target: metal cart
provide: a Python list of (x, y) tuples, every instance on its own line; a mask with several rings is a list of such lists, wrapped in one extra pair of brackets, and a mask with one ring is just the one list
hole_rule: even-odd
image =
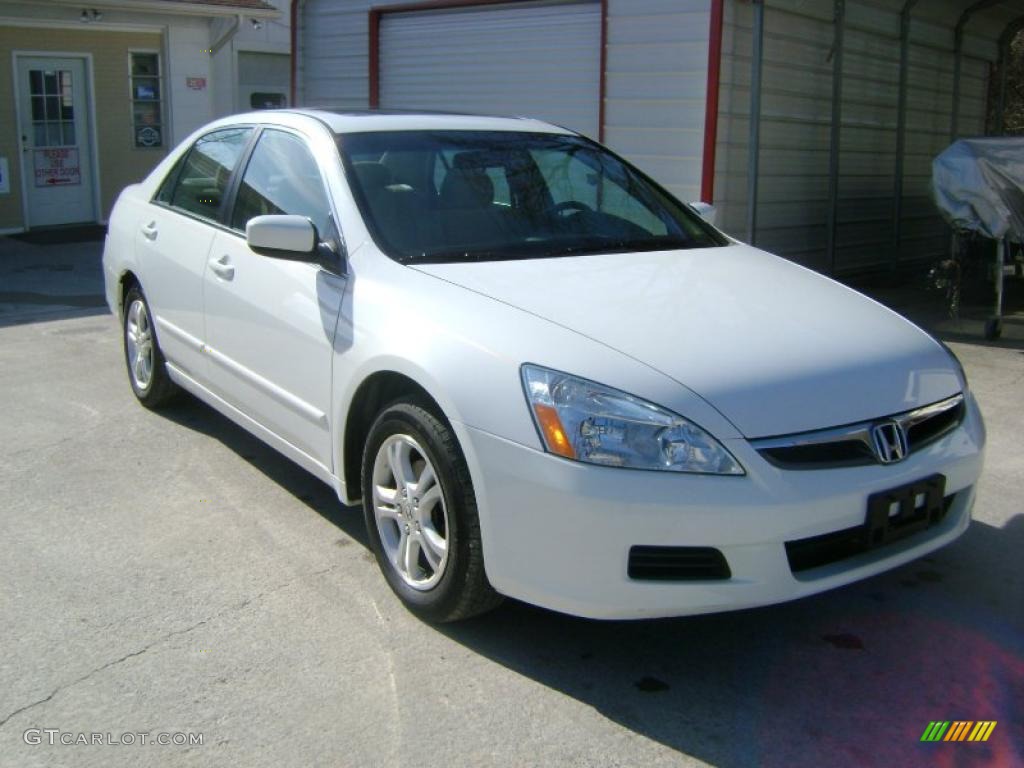
[(940, 210), (954, 230), (954, 251), (959, 233), (972, 232), (995, 241), (994, 283), (995, 287), (994, 311), (985, 324), (985, 338), (994, 340), (1002, 334), (1003, 303), (1006, 257), (1013, 245), (1024, 242), (1024, 137), (994, 137), (957, 140), (933, 161), (932, 172), (933, 195)]

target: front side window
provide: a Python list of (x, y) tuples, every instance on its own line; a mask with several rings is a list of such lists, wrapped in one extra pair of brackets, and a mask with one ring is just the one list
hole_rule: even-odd
[[(247, 127), (219, 130), (201, 137), (188, 152), (177, 175), (169, 201), (171, 206), (208, 219), (217, 219), (232, 174), (249, 139), (252, 129)], [(156, 199), (166, 202), (167, 196), (163, 188)]]
[(293, 134), (276, 130), (265, 130), (259, 138), (242, 178), (231, 219), (232, 228), (243, 231), (249, 219), (259, 215), (280, 214), (293, 214), (307, 217), (312, 221), (322, 238), (329, 232), (330, 207), (316, 161), (303, 141)]
[(592, 141), (570, 135), (480, 131), (399, 131), (346, 134), (338, 138), (343, 158), (359, 207), (379, 246), (389, 255), (402, 262), (520, 259), (601, 253), (700, 248), (726, 244), (725, 238), (637, 170)]

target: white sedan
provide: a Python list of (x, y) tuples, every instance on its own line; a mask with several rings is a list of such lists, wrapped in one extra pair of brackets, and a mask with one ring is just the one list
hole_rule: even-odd
[(947, 545), (967, 529), (983, 458), (985, 428), (961, 368), (949, 349), (902, 317), (824, 276), (730, 239), (614, 153), (570, 131), (533, 120), (441, 115), (349, 114), (295, 110), (242, 115), (214, 122), (191, 135), (142, 182), (123, 191), (111, 215), (104, 255), (107, 301), (122, 320), (129, 381), (142, 405), (159, 407), (183, 389), (214, 407), (332, 486), (344, 504), (362, 503), (370, 543), (389, 586), (411, 610), (432, 621), (450, 621), (486, 611), (508, 596), (583, 617), (638, 618), (721, 611), (794, 599), (870, 576)]

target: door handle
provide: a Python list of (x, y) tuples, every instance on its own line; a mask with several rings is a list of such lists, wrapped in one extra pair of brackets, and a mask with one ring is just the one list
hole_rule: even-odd
[(210, 269), (221, 278), (225, 280), (232, 280), (234, 276), (235, 268), (230, 262), (230, 257), (226, 254), (217, 259), (211, 259), (209, 262)]
[(143, 236), (152, 241), (156, 239), (158, 234), (157, 226), (155, 221), (152, 221), (148, 224), (143, 226), (141, 229)]

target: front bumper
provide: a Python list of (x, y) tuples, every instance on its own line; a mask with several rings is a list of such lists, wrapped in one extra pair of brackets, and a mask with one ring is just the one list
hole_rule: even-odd
[[(920, 557), (951, 542), (967, 529), (983, 461), (985, 430), (975, 400), (968, 394), (966, 418), (956, 430), (898, 464), (798, 471), (774, 468), (743, 439), (724, 441), (748, 472), (744, 477), (706, 476), (598, 467), (565, 460), (461, 424), (454, 425), (470, 467), (479, 507), (487, 576), (498, 592), (547, 608), (589, 618), (649, 618), (732, 610), (795, 599), (862, 579)], [(937, 472), (945, 476), (949, 510), (939, 523), (906, 539), (831, 564), (793, 574), (784, 543), (863, 525), (870, 494), (920, 480)], [(732, 577), (716, 581), (657, 582), (630, 579), (627, 575), (629, 548), (637, 545), (715, 547), (725, 555)]]

